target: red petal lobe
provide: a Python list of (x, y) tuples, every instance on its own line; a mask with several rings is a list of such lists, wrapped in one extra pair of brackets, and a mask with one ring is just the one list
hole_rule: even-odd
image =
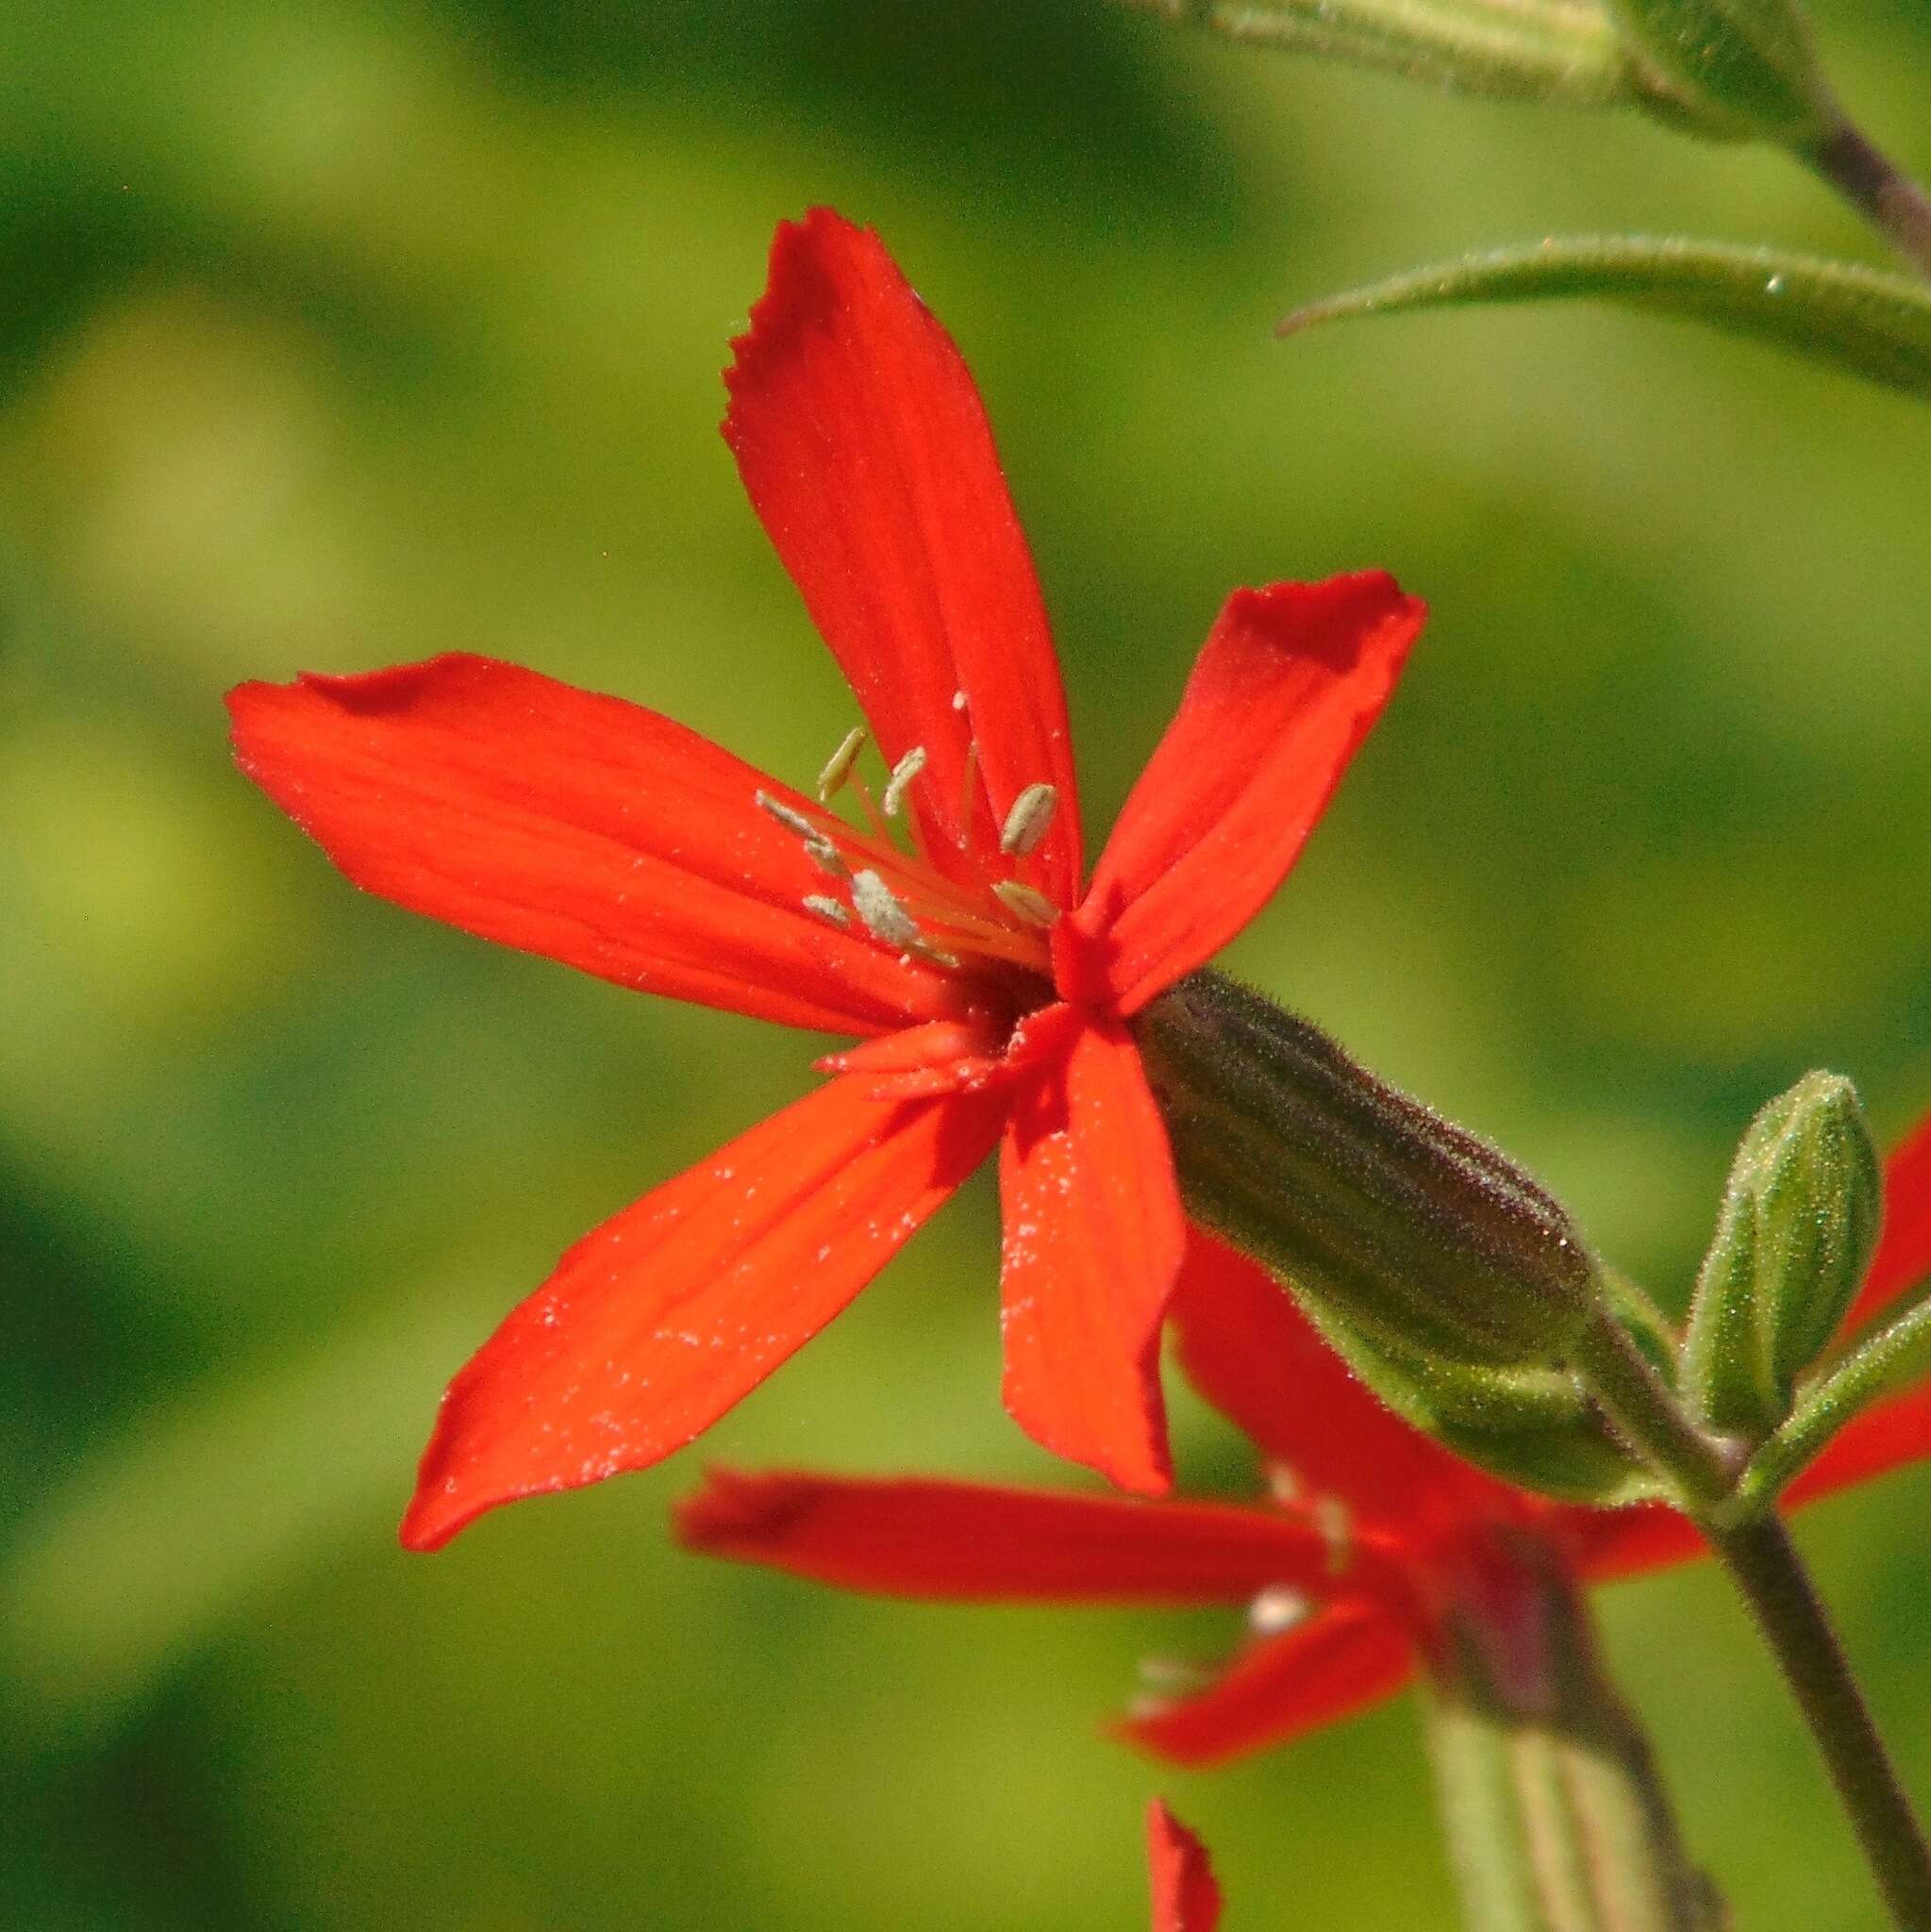
[(996, 1141), (1002, 1109), (976, 1098), (895, 1107), (874, 1102), (857, 1075), (827, 1084), (608, 1221), (570, 1249), (546, 1285), (518, 1307), (448, 1388), (401, 1534), (409, 1548), (435, 1549), (484, 1510), (525, 1495), (573, 1488), (652, 1464), (692, 1440), (836, 1316), (983, 1158)]
[(650, 710), (482, 658), (454, 655), (366, 675), (243, 685), (228, 694), (238, 762), (359, 886), (411, 909), (627, 986), (811, 1028), (868, 1034), (947, 1011), (954, 996), (944, 974), (814, 916), (801, 902), (825, 886), (797, 840), (756, 805), (760, 788), (796, 807), (804, 801), (694, 733)]
[(1313, 1590), (1327, 1584), (1327, 1547), (1320, 1535), (1265, 1511), (1215, 1504), (1155, 1503), (924, 1479), (842, 1479), (785, 1472), (749, 1473), (711, 1469), (703, 1487), (676, 1508), (677, 1538), (689, 1549), (778, 1569), (833, 1586), (895, 1596), (935, 1600), (1146, 1603), (1178, 1605), (1240, 1603), (1274, 1585)]
[(1892, 1153), (1886, 1162), (1883, 1186), (1884, 1222), (1879, 1245), (1860, 1292), (1845, 1319), (1842, 1328), (1847, 1334), (1882, 1312), (1889, 1304), (1931, 1274), (1931, 1117), (1925, 1118)]
[(1119, 1011), (1129, 1014), (1208, 958), (1255, 916), (1286, 874), (1390, 694), (1426, 612), (1385, 574), (1368, 573), (1310, 584), (1289, 583), (1236, 591), (1226, 603), (1190, 676), (1176, 715), (1124, 808), (1077, 916), (1081, 928), (1106, 940), (1111, 956), (1107, 972)]
[(1355, 1713), (1400, 1690), (1413, 1674), (1412, 1648), (1401, 1624), (1375, 1606), (1343, 1602), (1323, 1610), (1296, 1630), (1254, 1644), (1207, 1690), (1121, 1726), (1123, 1735), (1162, 1757), (1186, 1765), (1205, 1767), (1279, 1743)]
[(1339, 1497), (1362, 1521), (1396, 1543), (1412, 1541), (1459, 1516), (1480, 1515), (1490, 1498), (1510, 1493), (1395, 1416), (1359, 1381), (1296, 1307), (1290, 1292), (1238, 1251), (1194, 1225), (1172, 1307), (1181, 1365), (1192, 1386), (1267, 1454), (1318, 1491)]
[[(1042, 601), (978, 393), (958, 352), (874, 235), (822, 208), (776, 232), (768, 283), (726, 376), (731, 401), (724, 430), (756, 510), (858, 699), (889, 762), (919, 744), (929, 761), (910, 792), (937, 864), (954, 876), (980, 880), (1012, 873), (997, 857), (998, 830), (1020, 791), (1039, 781), (1058, 789), (1058, 808), (1042, 844), (1021, 870), (1061, 906), (1073, 903), (1081, 873), (1076, 792), (1063, 696)], [(967, 786), (966, 748), (976, 739), (976, 777)]]
[(1164, 1129), (1130, 1035), (1110, 1020), (1080, 1027), (1063, 1059), (1020, 1089), (1002, 1145), (1001, 1182), (1004, 1224), (1001, 1279), (1006, 1405), (1016, 1421), (1046, 1449), (1098, 1470), (1124, 1487), (1161, 1494), (1172, 1482), (1157, 1363), (1160, 1321), (1184, 1251), (1185, 1226)]
[(1582, 1574), (1590, 1582), (1605, 1582), (1642, 1574), (1708, 1555), (1707, 1544), (1689, 1518), (1663, 1503), (1643, 1503), (1612, 1509), (1563, 1505), (1556, 1513), (1574, 1549)]
[(1180, 1824), (1158, 1799), (1149, 1805), (1146, 1822), (1152, 1895), (1152, 1932), (1213, 1932), (1219, 1923), (1223, 1902), (1221, 1890), (1212, 1874), (1206, 1849), (1196, 1835)]

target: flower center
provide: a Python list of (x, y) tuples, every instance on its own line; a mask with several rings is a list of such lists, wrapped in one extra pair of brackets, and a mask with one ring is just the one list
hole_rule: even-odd
[[(804, 895), (804, 908), (842, 929), (857, 925), (888, 947), (955, 972), (1015, 967), (1050, 978), (1052, 967), (1046, 935), (1062, 911), (1045, 893), (1013, 874), (980, 887), (951, 876), (934, 863), (920, 816), (905, 808), (928, 766), (926, 749), (914, 745), (892, 766), (877, 799), (855, 770), (867, 733), (855, 726), (819, 774), (816, 803), (796, 807), (759, 790), (757, 806), (797, 837), (827, 882), (827, 891)], [(1037, 782), (1023, 789), (1007, 812), (999, 840), (1000, 854), (1014, 863), (1034, 851), (1049, 830), (1058, 800), (1055, 786)], [(972, 792), (976, 780), (976, 743), (968, 750), (963, 780), (966, 808), (959, 814), (962, 855), (972, 856)], [(866, 824), (861, 828), (838, 814), (831, 802), (842, 791), (857, 799)]]

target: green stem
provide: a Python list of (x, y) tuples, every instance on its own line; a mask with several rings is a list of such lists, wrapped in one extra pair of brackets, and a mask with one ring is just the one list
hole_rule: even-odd
[(1812, 1732), (1896, 1924), (1906, 1932), (1931, 1932), (1931, 1853), (1819, 1598), (1781, 1521), (1767, 1515), (1734, 1528), (1707, 1530), (1718, 1555), (1741, 1591)]
[(1916, 181), (1901, 171), (1852, 124), (1841, 120), (1806, 151), (1803, 158), (1880, 231), (1894, 249), (1920, 273), (1931, 277), (1931, 198)]
[(1710, 1932), (1724, 1922), (1720, 1901), (1686, 1855), (1646, 1740), (1602, 1672), (1587, 1612), (1557, 1565), (1539, 1562), (1520, 1567), (1503, 1602), (1485, 1590), (1482, 1612), (1459, 1611), (1427, 1676), (1427, 1730), (1447, 1840), (1467, 1924), (1478, 1932)]
[(1620, 1430), (1644, 1457), (1676, 1486), (1682, 1505), (1698, 1516), (1728, 1496), (1740, 1473), (1721, 1443), (1697, 1427), (1685, 1413), (1663, 1379), (1632, 1337), (1605, 1307), (1581, 1331), (1572, 1345), (1575, 1364), (1587, 1385)]

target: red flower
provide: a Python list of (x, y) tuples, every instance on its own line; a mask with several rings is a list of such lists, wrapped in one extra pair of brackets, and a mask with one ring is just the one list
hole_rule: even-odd
[[(1127, 1724), (1128, 1736), (1183, 1763), (1208, 1763), (1272, 1744), (1363, 1707), (1403, 1688), (1441, 1632), (1444, 1615), (1491, 1599), (1531, 1547), (1582, 1581), (1601, 1581), (1674, 1563), (1703, 1552), (1702, 1538), (1687, 1519), (1658, 1503), (1614, 1510), (1565, 1506), (1524, 1493), (1466, 1464), (1385, 1410), (1322, 1341), (1277, 1286), (1233, 1250), (1195, 1234), (1174, 1305), (1183, 1363), (1193, 1384), (1264, 1451), (1277, 1478), (1273, 1507), (1191, 1501), (1157, 1503), (916, 1480), (845, 1481), (805, 1474), (716, 1472), (678, 1510), (680, 1541), (700, 1551), (770, 1565), (839, 1586), (924, 1599), (1251, 1605), (1255, 1637), (1217, 1680)], [(1931, 1453), (1931, 1379), (1857, 1416), (1789, 1489), (1786, 1506), (1796, 1507)], [(1931, 1121), (1889, 1163), (1887, 1232), (1845, 1334), (1879, 1314), (1931, 1270)]]
[(1152, 1932), (1213, 1932), (1220, 1920), (1222, 1893), (1212, 1874), (1206, 1850), (1197, 1837), (1178, 1822), (1159, 1800), (1149, 1803), (1146, 1821), (1153, 1899)]
[[(1241, 928), (1278, 885), (1390, 690), (1423, 613), (1382, 574), (1234, 592), (1205, 644), (1171, 724), (1083, 891), (1080, 824), (1062, 691), (1032, 566), (968, 370), (875, 238), (822, 210), (776, 234), (768, 288), (736, 350), (724, 431), (755, 508), (852, 686), (893, 778), (861, 829), (656, 713), (471, 656), (230, 694), (239, 761), (357, 883), (420, 912), (630, 986), (863, 1041), (820, 1062), (829, 1082), (585, 1237), (459, 1374), (447, 1392), (402, 1537), (429, 1549), (498, 1503), (646, 1466), (691, 1441), (835, 1316), (996, 1145), (1005, 1211), (1002, 1282), (1007, 1408), (1044, 1445), (1146, 1491), (1170, 1481), (1155, 1353), (1186, 1236), (1169, 1152), (1127, 1022)], [(890, 818), (903, 809), (911, 853), (893, 842)]]

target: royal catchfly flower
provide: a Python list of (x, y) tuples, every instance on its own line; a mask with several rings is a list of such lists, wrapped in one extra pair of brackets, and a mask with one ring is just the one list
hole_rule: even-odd
[[(1157, 1503), (929, 1480), (845, 1480), (801, 1474), (715, 1471), (677, 1512), (686, 1546), (870, 1592), (933, 1600), (1248, 1605), (1251, 1639), (1233, 1662), (1196, 1690), (1152, 1704), (1124, 1726), (1146, 1748), (1183, 1763), (1208, 1763), (1279, 1742), (1394, 1693), (1421, 1669), (1446, 1670), (1457, 1627), (1505, 1620), (1511, 1581), (1531, 1564), (1584, 1583), (1631, 1575), (1698, 1556), (1704, 1541), (1688, 1518), (1656, 1502), (1612, 1509), (1555, 1503), (1516, 1489), (1461, 1461), (1384, 1408), (1328, 1349), (1277, 1285), (1237, 1252), (1196, 1232), (1173, 1305), (1182, 1364), (1196, 1388), (1263, 1451), (1273, 1484), (1270, 1507), (1186, 1499)], [(1931, 1271), (1931, 1121), (1903, 1144), (1886, 1170), (1887, 1231), (1842, 1336), (1869, 1326)], [(1931, 1377), (1852, 1420), (1784, 1494), (1792, 1507), (1931, 1455)]]
[(1221, 1916), (1222, 1894), (1201, 1840), (1157, 1799), (1150, 1803), (1145, 1816), (1153, 1904), (1151, 1932), (1214, 1932)]
[[(646, 1466), (691, 1441), (834, 1317), (995, 1146), (1005, 1211), (1001, 1274), (1007, 1407), (1041, 1444), (1148, 1492), (1170, 1480), (1156, 1362), (1159, 1326), (1187, 1240), (1170, 1153), (1131, 1030), (1135, 1015), (1238, 932), (1278, 885), (1390, 691), (1423, 611), (1379, 573), (1233, 593), (1200, 653), (1176, 713), (1088, 879), (1061, 684), (1035, 577), (978, 396), (958, 353), (873, 235), (823, 209), (777, 232), (767, 290), (736, 349), (724, 430), (754, 507), (855, 692), (889, 774), (876, 800), (854, 780), (855, 731), (807, 795), (767, 777), (661, 715), (489, 659), (457, 655), (375, 674), (241, 686), (229, 697), (239, 762), (358, 884), (420, 912), (635, 988), (859, 1040), (819, 1062), (825, 1084), (586, 1236), (458, 1375), (447, 1392), (402, 1533), (412, 1547), (436, 1547), (493, 1505)], [(856, 792), (857, 824), (834, 808)]]

